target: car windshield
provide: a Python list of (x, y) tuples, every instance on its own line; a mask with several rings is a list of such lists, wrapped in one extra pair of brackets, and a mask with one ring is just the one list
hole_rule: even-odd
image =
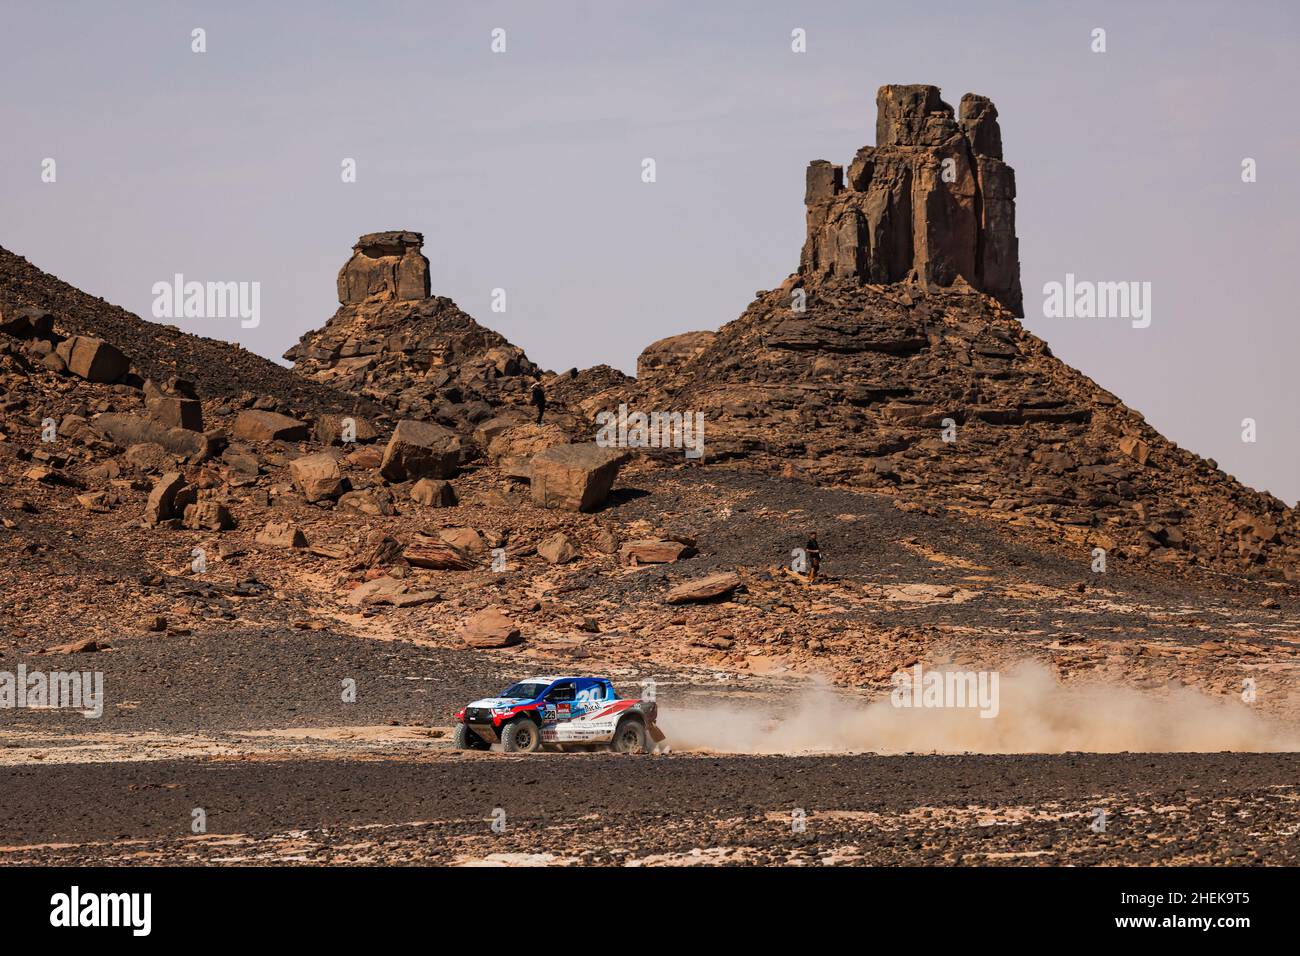
[(540, 696), (549, 684), (537, 682), (519, 682), (506, 689), (501, 695), (502, 697), (532, 700)]

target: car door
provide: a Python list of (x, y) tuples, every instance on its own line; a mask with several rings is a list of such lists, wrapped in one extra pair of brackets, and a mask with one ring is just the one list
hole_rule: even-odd
[(576, 715), (575, 706), (577, 699), (577, 684), (572, 680), (556, 682), (544, 694), (543, 723), (543, 741), (565, 740), (564, 725)]

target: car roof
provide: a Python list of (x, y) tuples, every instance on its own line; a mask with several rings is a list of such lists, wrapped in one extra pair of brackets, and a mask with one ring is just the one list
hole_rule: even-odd
[(563, 680), (598, 680), (603, 681), (607, 680), (606, 678), (574, 675), (555, 675), (551, 676), (541, 676), (526, 678), (515, 683), (546, 683), (548, 684)]

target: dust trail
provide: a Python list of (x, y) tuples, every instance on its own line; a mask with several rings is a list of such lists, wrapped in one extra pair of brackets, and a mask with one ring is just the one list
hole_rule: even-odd
[(996, 717), (982, 719), (976, 709), (934, 709), (894, 707), (888, 695), (869, 704), (847, 698), (822, 685), (803, 693), (792, 708), (783, 708), (779, 716), (759, 705), (731, 705), (698, 709), (661, 708), (659, 724), (673, 749), (756, 754), (785, 754), (803, 752), (945, 753), (1180, 752), (1259, 752), (1300, 751), (1300, 726), (1262, 715), (1235, 697), (1215, 697), (1184, 687), (1157, 694), (1098, 682), (1059, 683), (1044, 665), (1026, 662), (1000, 672), (1000, 705)]

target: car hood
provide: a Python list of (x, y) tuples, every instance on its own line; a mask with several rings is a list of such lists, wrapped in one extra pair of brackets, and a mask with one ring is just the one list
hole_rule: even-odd
[(496, 709), (507, 708), (530, 702), (532, 699), (522, 698), (514, 698), (496, 697), (476, 700), (467, 705), (467, 707), (476, 708)]

